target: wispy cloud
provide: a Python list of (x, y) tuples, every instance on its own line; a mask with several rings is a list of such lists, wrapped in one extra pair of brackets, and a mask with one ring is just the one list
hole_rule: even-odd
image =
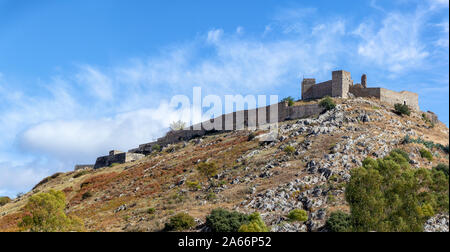
[(400, 73), (421, 66), (429, 54), (422, 43), (420, 38), (420, 34), (423, 24), (423, 19), (422, 14), (418, 13), (410, 14), (392, 13), (388, 13), (386, 17), (382, 22), (380, 28), (373, 22), (365, 22), (359, 25), (353, 33), (362, 39), (358, 47), (358, 54), (369, 64), (375, 63), (381, 67), (385, 66), (394, 74)]

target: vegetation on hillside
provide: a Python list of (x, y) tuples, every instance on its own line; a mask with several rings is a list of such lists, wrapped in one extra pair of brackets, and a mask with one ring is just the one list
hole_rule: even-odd
[(443, 171), (435, 169), (412, 169), (403, 155), (397, 152), (392, 152), (389, 156), (375, 160), (370, 158), (364, 160), (362, 167), (354, 169), (351, 173), (351, 179), (346, 189), (346, 198), (350, 206), (351, 213), (350, 217), (351, 223), (350, 231), (394, 231), (398, 232), (413, 231), (422, 231), (425, 221), (436, 213), (449, 211), (449, 181)]
[(399, 115), (405, 115), (409, 116), (411, 114), (411, 110), (410, 110), (409, 106), (405, 105), (407, 104), (401, 104), (399, 103), (394, 105), (394, 109), (395, 113), (397, 113)]
[(289, 96), (281, 100), (283, 102), (287, 102), (288, 104), (288, 106), (293, 106), (295, 102), (295, 99), (293, 97)]
[(171, 130), (173, 131), (177, 131), (182, 130), (186, 127), (186, 123), (180, 120), (174, 122), (173, 121), (170, 125)]
[(238, 231), (241, 232), (268, 232), (269, 230), (268, 228), (262, 219), (259, 213), (255, 212), (255, 213), (249, 215), (248, 220), (249, 218), (249, 222), (250, 223), (241, 225), (241, 226)]
[(179, 213), (172, 217), (171, 217), (169, 222), (165, 224), (165, 226), (164, 230), (167, 231), (180, 231), (189, 229), (195, 226), (195, 221), (193, 217), (186, 213)]
[(47, 193), (41, 193), (31, 196), (23, 210), (25, 215), (22, 220), (18, 225), (22, 231), (41, 232), (56, 232), (79, 231), (83, 231), (83, 224), (81, 220), (75, 217), (67, 216), (64, 211), (66, 204), (66, 199), (64, 193), (60, 191), (51, 190)]
[(328, 96), (327, 96), (321, 100), (319, 104), (319, 105), (325, 109), (325, 111), (331, 110), (335, 108), (336, 106), (336, 105), (332, 98)]
[(0, 198), (0, 206), (2, 206), (12, 201), (11, 200), (9, 197), (5, 196), (1, 197)]

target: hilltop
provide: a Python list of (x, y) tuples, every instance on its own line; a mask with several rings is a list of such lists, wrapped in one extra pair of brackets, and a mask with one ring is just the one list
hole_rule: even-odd
[[(279, 124), (278, 139), (268, 142), (260, 142), (258, 138), (268, 132), (261, 130), (253, 132), (240, 130), (210, 134), (187, 141), (168, 145), (160, 151), (152, 153), (137, 161), (100, 168), (53, 174), (41, 182), (31, 191), (19, 198), (0, 207), (0, 231), (16, 231), (18, 222), (24, 214), (21, 210), (32, 195), (54, 189), (65, 193), (67, 200), (66, 213), (83, 219), (87, 231), (160, 231), (172, 216), (182, 211), (196, 218), (197, 226), (192, 231), (204, 230), (205, 219), (212, 209), (221, 208), (247, 213), (259, 212), (267, 226), (273, 231), (321, 231), (331, 213), (340, 210), (349, 213), (349, 206), (345, 199), (345, 187), (349, 180), (351, 170), (360, 166), (366, 157), (381, 158), (396, 148), (408, 153), (411, 167), (430, 169), (440, 163), (449, 164), (448, 148), (449, 140), (449, 129), (441, 122), (431, 123), (418, 111), (412, 111), (409, 116), (401, 116), (393, 112), (393, 106), (377, 99), (360, 97), (347, 99), (335, 98), (336, 108), (310, 118), (284, 121)], [(286, 222), (286, 216), (293, 209), (305, 209), (310, 217), (307, 222)], [(200, 164), (209, 164), (216, 170), (210, 179), (197, 169)], [(433, 154), (433, 161), (422, 157), (420, 150), (427, 147)], [(442, 219), (441, 213), (436, 213), (433, 221)], [(441, 227), (430, 222), (430, 230)], [(448, 232), (448, 213), (444, 213), (447, 223)], [(447, 148), (437, 148), (438, 144)]]

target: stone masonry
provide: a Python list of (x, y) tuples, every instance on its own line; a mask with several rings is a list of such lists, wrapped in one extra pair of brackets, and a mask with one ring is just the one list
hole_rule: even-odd
[[(124, 163), (138, 160), (151, 153), (157, 144), (160, 148), (183, 141), (188, 141), (194, 138), (199, 137), (216, 132), (223, 132), (244, 129), (251, 130), (264, 125), (270, 125), (277, 122), (299, 119), (321, 114), (325, 110), (317, 104), (309, 104), (297, 106), (288, 106), (287, 101), (276, 104), (250, 110), (239, 111), (223, 115), (213, 119), (192, 126), (188, 129), (168, 132), (165, 136), (160, 138), (153, 142), (139, 145), (138, 148), (132, 149), (126, 152), (112, 150), (109, 155), (97, 158), (94, 169), (109, 166), (115, 163)], [(319, 99), (326, 96), (346, 98), (351, 97), (374, 97), (379, 99), (384, 102), (391, 104), (400, 103), (408, 105), (414, 110), (419, 111), (418, 98), (418, 94), (406, 91), (397, 92), (382, 88), (367, 88), (367, 77), (364, 73), (361, 78), (361, 83), (354, 84), (350, 72), (340, 70), (332, 72), (332, 80), (327, 81), (316, 84), (316, 80), (312, 78), (303, 79), (301, 86), (301, 100)], [(426, 113), (435, 122), (434, 114)]]
[(137, 153), (124, 152), (115, 150), (111, 150), (109, 154), (110, 155), (106, 156), (98, 157), (94, 166), (94, 169), (96, 169), (109, 166), (116, 163), (120, 164), (135, 161), (143, 158), (145, 155)]
[(320, 99), (326, 96), (335, 97), (348, 98), (349, 96), (362, 97), (374, 97), (392, 105), (399, 103), (408, 105), (412, 109), (418, 111), (420, 110), (418, 102), (418, 94), (407, 91), (398, 92), (379, 87), (371, 88), (367, 88), (367, 75), (363, 74), (361, 78), (361, 83), (354, 84), (350, 73), (346, 71), (341, 70), (332, 72), (332, 80), (331, 80), (315, 84), (315, 79), (308, 78), (303, 80), (301, 85), (302, 89), (301, 94), (302, 100)]

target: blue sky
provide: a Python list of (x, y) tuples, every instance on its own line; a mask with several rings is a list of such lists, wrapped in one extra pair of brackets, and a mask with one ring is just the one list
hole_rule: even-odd
[(182, 94), (191, 95), (193, 86), (201, 86), (204, 94), (272, 94), (299, 97), (301, 76), (316, 77), (319, 81), (331, 79), (331, 70), (344, 69), (352, 72), (354, 81), (358, 81), (362, 73), (367, 73), (369, 86), (380, 86), (399, 91), (407, 90), (419, 93), (421, 110), (432, 110), (447, 126), (449, 121), (449, 19), (448, 0), (346, 1), (276, 1), (269, 0), (223, 1), (184, 1), (42, 0), (0, 0), (0, 195), (14, 196), (17, 192), (26, 192), (43, 177), (59, 171), (70, 171), (75, 163), (93, 163), (96, 157), (105, 154), (111, 149), (127, 150), (162, 135), (171, 121), (178, 119), (181, 113), (167, 105), (173, 95)]

